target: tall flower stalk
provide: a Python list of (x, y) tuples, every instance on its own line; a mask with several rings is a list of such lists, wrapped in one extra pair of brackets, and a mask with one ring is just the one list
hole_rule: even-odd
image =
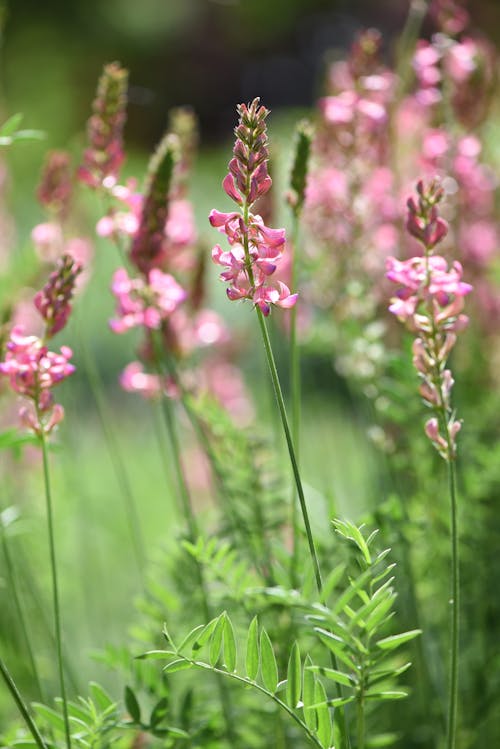
[(28, 729), (31, 734), (38, 749), (49, 749), (37, 726), (29, 712), (28, 708), (21, 694), (18, 689), (16, 684), (2, 658), (0, 658), (0, 672), (8, 690), (10, 693)]
[(448, 229), (446, 222), (439, 216), (438, 205), (443, 196), (443, 190), (435, 180), (426, 186), (421, 180), (417, 185), (417, 195), (408, 200), (407, 231), (423, 245), (424, 255), (401, 261), (391, 257), (387, 259), (387, 278), (401, 286), (389, 309), (416, 335), (413, 345), (413, 362), (421, 381), (419, 391), (426, 405), (434, 412), (426, 422), (424, 431), (447, 465), (450, 506), (451, 580), (450, 668), (446, 747), (451, 749), (455, 748), (457, 722), (459, 635), (459, 544), (456, 487), (456, 439), (461, 426), (451, 405), (452, 373), (446, 366), (448, 356), (456, 341), (457, 335), (468, 323), (468, 317), (463, 314), (464, 298), (473, 288), (462, 280), (462, 267), (456, 260), (450, 269), (444, 257), (434, 254), (434, 249), (446, 236)]
[(26, 403), (20, 410), (21, 423), (38, 436), (42, 454), (52, 585), (54, 623), (59, 684), (62, 698), (66, 748), (71, 749), (71, 741), (63, 662), (61, 616), (54, 527), (54, 517), (50, 478), (47, 438), (64, 416), (63, 406), (54, 402), (52, 391), (53, 387), (75, 371), (75, 367), (69, 362), (73, 352), (66, 346), (61, 347), (60, 353), (49, 351), (46, 342), (64, 327), (71, 312), (71, 300), (76, 279), (82, 267), (68, 255), (61, 257), (57, 267), (42, 290), (34, 296), (34, 305), (45, 322), (45, 333), (43, 339), (33, 336), (25, 336), (21, 327), (17, 326), (12, 329), (4, 361), (0, 363), (0, 373), (8, 377), (12, 389), (25, 398)]

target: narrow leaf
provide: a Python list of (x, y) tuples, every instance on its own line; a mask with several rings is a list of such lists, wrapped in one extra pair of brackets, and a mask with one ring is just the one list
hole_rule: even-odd
[(401, 691), (384, 691), (380, 692), (366, 692), (365, 695), (366, 699), (375, 700), (394, 700), (406, 698), (408, 695), (408, 693)]
[(273, 648), (266, 630), (263, 628), (261, 632), (260, 642), (261, 654), (261, 674), (264, 685), (271, 693), (275, 693), (278, 682), (278, 670)]
[(325, 749), (329, 749), (331, 744), (332, 730), (332, 726), (329, 709), (326, 703), (327, 699), (326, 693), (323, 684), (318, 680), (315, 681), (315, 701), (318, 706), (316, 707), (317, 725), (317, 735), (320, 742)]
[(199, 625), (193, 629), (186, 635), (177, 648), (178, 652), (181, 652), (191, 646), (193, 651), (197, 649), (198, 638), (201, 632), (205, 629), (205, 625)]
[(192, 646), (193, 653), (194, 652), (200, 649), (209, 641), (216, 626), (218, 622), (220, 617), (216, 617), (203, 627)]
[(156, 704), (153, 708), (151, 712), (149, 723), (152, 728), (154, 728), (161, 723), (168, 713), (169, 707), (169, 701), (167, 697), (162, 697)]
[(301, 659), (299, 645), (297, 641), (295, 641), (292, 646), (288, 663), (286, 686), (286, 703), (293, 709), (295, 709), (301, 697), (302, 685), (302, 678)]
[(61, 731), (65, 730), (64, 729), (64, 720), (62, 716), (54, 710), (41, 703), (33, 703), (33, 706), (37, 714), (47, 721), (51, 726)]
[(170, 655), (176, 655), (176, 651), (166, 650), (152, 650), (141, 654), (135, 657), (135, 660), (163, 660), (167, 659)]
[(351, 669), (352, 671), (356, 671), (356, 665), (346, 651), (346, 643), (340, 638), (328, 631), (320, 628), (315, 628), (315, 631), (323, 642), (335, 656)]
[(225, 613), (223, 613), (218, 618), (210, 639), (209, 650), (209, 661), (212, 666), (215, 666), (219, 658), (221, 651), (224, 627)]
[(309, 729), (315, 731), (317, 726), (317, 716), (315, 710), (311, 707), (315, 702), (315, 678), (313, 673), (310, 669), (312, 662), (309, 656), (306, 656), (304, 663), (303, 674), (303, 683), (302, 696), (304, 720)]
[(225, 665), (228, 671), (233, 672), (236, 670), (236, 644), (233, 626), (228, 615), (226, 615), (224, 620), (223, 655)]
[(256, 615), (250, 624), (247, 637), (246, 654), (246, 660), (245, 665), (248, 678), (254, 681), (257, 675), (259, 667), (259, 650), (258, 627), (258, 619)]
[(405, 643), (413, 639), (421, 634), (423, 630), (418, 629), (409, 631), (396, 635), (391, 636), (381, 639), (376, 642), (377, 646), (384, 650), (393, 650)]
[(21, 122), (23, 118), (23, 113), (16, 113), (9, 118), (0, 128), (0, 136), (9, 136), (15, 133)]
[(335, 682), (348, 687), (353, 687), (356, 682), (354, 678), (340, 671), (330, 668), (329, 668), (314, 665), (309, 668), (313, 671), (319, 673), (323, 676)]
[(193, 664), (186, 660), (182, 659), (177, 659), (166, 665), (163, 669), (163, 673), (172, 673), (177, 671), (186, 670), (190, 669)]
[(132, 719), (136, 723), (141, 723), (141, 713), (140, 706), (137, 699), (135, 694), (131, 687), (127, 685), (125, 688), (125, 704), (126, 708)]

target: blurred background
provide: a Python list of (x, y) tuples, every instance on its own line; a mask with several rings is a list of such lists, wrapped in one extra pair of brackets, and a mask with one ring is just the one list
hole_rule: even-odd
[[(124, 173), (142, 179), (149, 155), (165, 129), (170, 108), (191, 105), (200, 121), (200, 150), (190, 191), (202, 244), (215, 241), (207, 220), (209, 209), (229, 206), (220, 187), (230, 155), (236, 103), (258, 96), (271, 111), (270, 129), (274, 150), (280, 156), (276, 182), (281, 196), (289, 169), (292, 130), (299, 116), (310, 113), (320, 93), (327, 63), (344, 55), (358, 30), (374, 25), (382, 32), (388, 60), (408, 15), (409, 0), (91, 0), (0, 0), (0, 122), (18, 111), (24, 114), (23, 126), (46, 132), (43, 142), (21, 142), (4, 154), (9, 176), (3, 196), (11, 215), (0, 236), (27, 266), (34, 258), (30, 234), (34, 225), (46, 219), (34, 196), (45, 153), (50, 148), (67, 148), (77, 164), (85, 144), (85, 129), (102, 64), (118, 59), (130, 72), (129, 106), (125, 134), (127, 157)], [(105, 385), (132, 493), (140, 504), (140, 521), (149, 549), (170, 543), (171, 499), (165, 489), (165, 468), (156, 439), (155, 417), (141, 399), (119, 391), (117, 377), (134, 352), (133, 339), (111, 335), (107, 325), (114, 303), (107, 289), (118, 257), (107, 241), (97, 239), (92, 282), (76, 305), (69, 335), (79, 370), (62, 396), (68, 416), (54, 460), (65, 617), (76, 673), (72, 689), (84, 690), (89, 678), (101, 678), (113, 686), (113, 677), (90, 660), (90, 654), (109, 643), (123, 642), (135, 613), (131, 602), (138, 589), (129, 543), (130, 532), (123, 510), (123, 493), (90, 392), (85, 358), (95, 359)], [(317, 489), (339, 510), (357, 519), (383, 495), (384, 467), (366, 436), (364, 414), (357, 414), (346, 388), (332, 370), (330, 352), (310, 356), (304, 382), (308, 400), (304, 415), (305, 442), (302, 459), (311, 499)], [(34, 460), (24, 477), (9, 457), (2, 468), (5, 490), (0, 509), (16, 504), (22, 515), (14, 534), (28, 611), (36, 623), (35, 640), (45, 679), (50, 682), (52, 669), (47, 608), (49, 585), (45, 559), (44, 512), (40, 474)], [(29, 675), (21, 657), (15, 661), (20, 639), (15, 631), (15, 615), (9, 607), (8, 589), (0, 581), (0, 631), (21, 682), (29, 691)], [(272, 401), (265, 364), (249, 343), (244, 367), (258, 399), (257, 408), (268, 418)], [(496, 0), (475, 0), (469, 3), (473, 26), (500, 44), (500, 3)], [(248, 324), (248, 307), (227, 304), (212, 267), (214, 307), (237, 325)], [(89, 234), (102, 211), (90, 191), (80, 198), (75, 219)], [(325, 533), (325, 515), (312, 511), (315, 531)], [(14, 714), (8, 699), (0, 701), (0, 716)], [(338, 469), (332, 478), (330, 456), (336, 455)], [(279, 226), (290, 218), (282, 206)], [(322, 399), (322, 389), (329, 394), (328, 407)], [(258, 332), (245, 330), (249, 340)]]

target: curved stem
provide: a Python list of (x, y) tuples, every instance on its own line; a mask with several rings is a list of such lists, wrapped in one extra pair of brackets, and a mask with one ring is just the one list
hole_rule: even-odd
[[(62, 648), (61, 623), (55, 546), (53, 516), (52, 502), (49, 471), (48, 451), (47, 446), (46, 436), (42, 426), (40, 433), (40, 442), (42, 449), (44, 480), (47, 516), (50, 557), (52, 579), (55, 634), (58, 668), (59, 681), (61, 693), (64, 724), (66, 745), (67, 749), (71, 749), (71, 740), (64, 675)], [(39, 412), (38, 414), (38, 422), (42, 424)]]
[(35, 723), (29, 712), (28, 708), (19, 691), (2, 658), (0, 658), (0, 672), (9, 691), (18, 708), (21, 715), (25, 722), (27, 727), (39, 749), (48, 749), (48, 748)]
[(26, 621), (19, 593), (17, 586), (16, 575), (12, 561), (5, 527), (1, 519), (1, 512), (0, 514), (0, 532), (2, 539), (2, 545), (6, 568), (10, 584), (14, 604), (25, 643), (33, 677), (39, 698), (43, 700), (43, 693), (40, 679), (33, 651)]

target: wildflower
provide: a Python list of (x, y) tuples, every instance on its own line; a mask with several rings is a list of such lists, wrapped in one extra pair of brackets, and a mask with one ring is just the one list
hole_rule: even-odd
[(443, 196), (443, 190), (435, 181), (426, 187), (421, 180), (417, 186), (417, 196), (408, 200), (407, 230), (423, 244), (425, 255), (402, 261), (390, 256), (386, 262), (388, 279), (399, 285), (396, 297), (392, 299), (389, 310), (399, 318), (409, 329), (417, 334), (413, 344), (413, 363), (421, 379), (419, 391), (424, 401), (436, 414), (426, 421), (425, 432), (443, 458), (449, 461), (456, 456), (456, 436), (460, 428), (460, 422), (455, 419), (451, 407), (452, 373), (446, 366), (447, 358), (456, 341), (457, 333), (466, 327), (469, 319), (462, 312), (464, 305), (464, 298), (472, 289), (471, 285), (462, 281), (462, 265), (456, 261), (449, 267), (445, 258), (432, 254), (434, 248), (444, 237), (448, 230), (446, 222), (439, 216), (437, 207)]
[(42, 431), (48, 433), (62, 420), (64, 413), (62, 406), (54, 404), (51, 389), (76, 371), (70, 360), (73, 352), (66, 345), (61, 347), (60, 353), (51, 352), (39, 337), (33, 336), (25, 336), (23, 328), (16, 325), (11, 332), (4, 361), (0, 363), (0, 373), (8, 377), (11, 388), (19, 394), (27, 398), (30, 402), (28, 406), (23, 406), (20, 412), (21, 421), (39, 435)]
[(151, 329), (157, 329), (161, 327), (162, 322), (168, 318), (186, 298), (186, 293), (171, 275), (164, 273), (157, 269), (152, 269), (149, 273), (146, 280), (139, 278), (131, 279), (124, 268), (120, 268), (114, 274), (111, 289), (117, 300), (117, 312), (120, 317), (110, 320), (110, 326), (114, 333), (123, 333), (134, 327), (141, 326)]
[(40, 203), (51, 211), (61, 219), (65, 217), (67, 213), (72, 192), (72, 175), (70, 155), (63, 151), (50, 151), (46, 158), (37, 192), (37, 196)]
[(82, 270), (82, 266), (70, 255), (64, 255), (59, 261), (57, 268), (50, 276), (48, 281), (42, 290), (37, 293), (34, 298), (34, 304), (46, 323), (45, 337), (50, 338), (62, 329), (66, 324), (72, 309), (70, 302), (73, 295), (76, 279)]
[(103, 187), (110, 188), (116, 184), (118, 174), (124, 159), (123, 142), (123, 129), (126, 117), (126, 95), (128, 72), (116, 62), (105, 66), (98, 83), (97, 93), (93, 105), (93, 113), (88, 122), (87, 130), (89, 145), (84, 154), (83, 162), (78, 171), (78, 175), (81, 180), (93, 188)]
[(227, 213), (212, 210), (209, 216), (210, 224), (226, 235), (231, 249), (223, 251), (219, 244), (213, 248), (212, 257), (214, 262), (226, 268), (219, 278), (229, 284), (227, 295), (230, 300), (249, 299), (267, 316), (272, 305), (288, 308), (295, 304), (298, 294), (291, 294), (287, 286), (280, 282), (273, 284), (268, 282), (268, 278), (274, 274), (281, 258), (285, 241), (285, 229), (273, 229), (266, 226), (260, 216), (252, 213), (250, 209), (257, 200), (268, 192), (272, 183), (267, 167), (268, 152), (265, 120), (269, 112), (255, 99), (250, 105), (238, 105), (240, 120), (235, 130), (236, 140), (233, 152), (234, 156), (229, 165), (229, 172), (223, 181), (223, 188), (228, 196), (240, 207), (239, 211)]

